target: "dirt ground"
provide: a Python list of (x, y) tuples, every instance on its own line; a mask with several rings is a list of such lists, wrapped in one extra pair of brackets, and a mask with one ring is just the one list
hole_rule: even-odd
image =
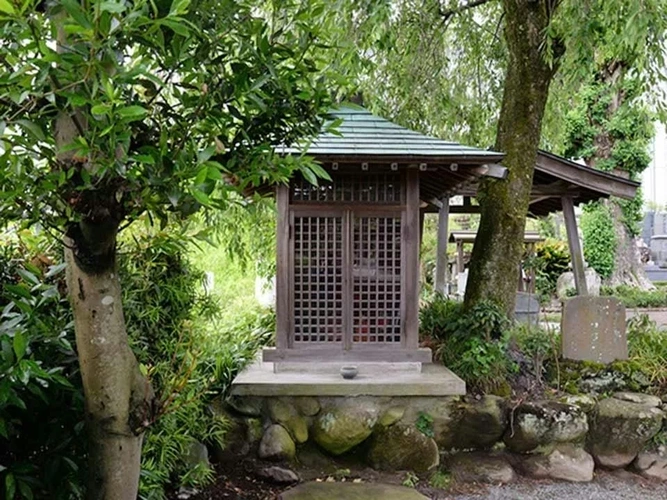
[[(506, 485), (450, 484), (445, 488), (434, 488), (429, 485), (430, 474), (411, 476), (404, 472), (385, 473), (343, 462), (334, 464), (339, 469), (331, 469), (328, 465), (329, 473), (325, 472), (322, 466), (307, 469), (302, 466), (291, 467), (301, 475), (302, 481), (349, 481), (380, 482), (390, 484), (401, 484), (408, 479), (412, 480), (414, 487), (428, 498), (435, 500), (526, 500), (569, 499), (614, 500), (659, 500), (667, 498), (667, 485), (647, 480), (623, 470), (615, 472), (597, 472), (593, 483), (573, 483), (545, 480), (531, 480), (519, 476), (515, 482)], [(279, 486), (263, 480), (256, 475), (259, 469), (273, 464), (247, 458), (218, 465), (216, 483), (194, 497), (189, 500), (273, 500), (291, 486)]]

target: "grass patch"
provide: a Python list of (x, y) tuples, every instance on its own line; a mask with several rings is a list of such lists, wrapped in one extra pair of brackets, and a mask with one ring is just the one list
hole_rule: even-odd
[(620, 299), (623, 304), (628, 308), (656, 308), (667, 307), (667, 287), (663, 286), (658, 286), (656, 290), (643, 290), (638, 288), (626, 286), (610, 287), (601, 287), (601, 295), (612, 296)]

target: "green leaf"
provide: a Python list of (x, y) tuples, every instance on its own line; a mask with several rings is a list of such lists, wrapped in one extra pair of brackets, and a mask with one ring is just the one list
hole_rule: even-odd
[(38, 285), (41, 283), (39, 279), (36, 275), (31, 272), (27, 270), (23, 269), (18, 269), (17, 273), (26, 281), (34, 285)]
[(90, 21), (87, 17), (79, 2), (75, 0), (61, 0), (61, 3), (64, 7), (67, 12), (71, 17), (78, 25), (88, 29), (92, 29), (92, 25)]
[(28, 133), (32, 136), (39, 141), (45, 141), (45, 136), (41, 128), (37, 124), (25, 119), (21, 119), (16, 122)]
[(32, 298), (29, 288), (24, 285), (20, 284), (21, 285), (6, 284), (8, 285), (4, 285), (4, 288), (11, 293), (28, 299)]
[(46, 278), (50, 278), (61, 273), (62, 271), (66, 269), (67, 265), (66, 263), (63, 263), (59, 264), (50, 266), (48, 271), (47, 272), (44, 276)]
[(0, 0), (0, 12), (11, 15), (15, 14), (15, 10), (11, 3), (9, 1), (5, 0)]
[(5, 479), (5, 498), (8, 500), (13, 500), (15, 496), (16, 490), (16, 485), (14, 476), (12, 473), (8, 473)]
[[(7, 439), (9, 438), (6, 423), (4, 419), (0, 418), (0, 436), (2, 436)], [(0, 472), (3, 470), (0, 465)]]
[(172, 16), (177, 16), (186, 13), (191, 0), (173, 0), (170, 10), (169, 15)]
[(24, 333), (17, 331), (14, 336), (13, 341), (13, 348), (15, 353), (18, 360), (22, 359), (26, 352), (28, 342), (26, 337)]
[(135, 105), (129, 106), (117, 109), (116, 112), (123, 120), (128, 121), (134, 121), (139, 120), (145, 117), (147, 113), (147, 110), (141, 106)]

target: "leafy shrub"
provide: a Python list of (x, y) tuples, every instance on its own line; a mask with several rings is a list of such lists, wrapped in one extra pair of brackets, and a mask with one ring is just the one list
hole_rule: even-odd
[(602, 203), (598, 202), (586, 204), (584, 207), (580, 223), (583, 235), (584, 249), (584, 256), (587, 262), (602, 278), (606, 278), (610, 277), (614, 269), (614, 264), (615, 252), (617, 243), (611, 214), (609, 208)]
[(627, 308), (640, 308), (663, 307), (667, 307), (667, 288), (659, 287), (655, 290), (643, 290), (639, 288), (622, 285), (617, 287), (611, 287), (603, 286), (601, 289), (601, 294), (619, 298)]
[(440, 341), (443, 340), (456, 331), (457, 327), (457, 323), (462, 313), (462, 303), (447, 299), (443, 294), (435, 293), (420, 309), (420, 338), (429, 338)]
[(80, 498), (82, 494), (82, 478), (85, 443), (83, 437), (83, 398), (76, 357), (72, 344), (74, 339), (72, 318), (69, 305), (64, 293), (63, 274), (64, 266), (54, 260), (53, 251), (44, 241), (37, 242), (39, 246), (27, 246), (19, 241), (0, 245), (0, 398), (0, 491), (4, 490), (4, 498), (40, 498), (63, 499)]
[(542, 384), (542, 378), (545, 372), (545, 368), (544, 363), (549, 357), (556, 358), (560, 355), (559, 350), (560, 342), (559, 335), (551, 330), (547, 330), (538, 326), (526, 324), (516, 324), (508, 334), (511, 339), (520, 353), (529, 359), (532, 366), (531, 370), (538, 384)]
[(436, 296), (433, 300), (426, 304), (421, 312), (423, 336), (431, 336), (440, 342), (437, 354), (445, 365), (466, 381), (469, 390), (484, 392), (505, 392), (507, 388), (507, 376), (514, 366), (507, 356), (507, 337), (505, 333), (510, 324), (500, 308), (489, 302), (481, 302), (468, 311), (464, 311), (460, 303), (448, 301), (441, 296)]
[(527, 262), (526, 267), (535, 269), (536, 278), (536, 289), (541, 302), (547, 302), (551, 297), (555, 295), (557, 281), (560, 275), (568, 271), (570, 260), (569, 250), (566, 243), (562, 241), (554, 239), (548, 239), (537, 244), (535, 250), (535, 256)]
[(190, 457), (193, 447), (199, 442), (216, 449), (223, 447), (227, 423), (209, 409), (211, 402), (225, 391), (238, 371), (255, 356), (257, 350), (271, 340), (274, 324), (273, 315), (258, 311), (250, 311), (229, 329), (218, 330), (216, 319), (219, 308), (214, 297), (206, 294), (202, 288), (203, 272), (193, 267), (186, 257), (188, 238), (186, 233), (150, 231), (136, 232), (125, 244), (119, 270), (123, 287), (125, 311), (128, 331), (134, 351), (152, 383), (160, 402), (159, 415), (153, 426), (148, 429), (143, 446), (140, 497), (148, 499), (165, 499), (169, 488), (201, 486), (213, 480), (213, 471), (206, 462), (194, 463)]

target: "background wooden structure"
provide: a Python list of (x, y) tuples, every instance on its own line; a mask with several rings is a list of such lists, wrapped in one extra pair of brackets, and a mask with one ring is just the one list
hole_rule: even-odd
[[(337, 133), (324, 132), (313, 143), (281, 148), (284, 154), (310, 154), (323, 166), (332, 179), (315, 186), (298, 177), (276, 189), (278, 213), (277, 248), (277, 336), (275, 349), (266, 349), (263, 354), (264, 361), (399, 361), (431, 362), (431, 351), (418, 347), (419, 267), (419, 250), (424, 212), (439, 212), (438, 256), (436, 274), (436, 289), (444, 291), (446, 280), (446, 251), (449, 213), (475, 213), (476, 207), (472, 202), (481, 175), (503, 180), (508, 172), (499, 163), (503, 157), (501, 153), (473, 148), (431, 137), (401, 127), (357, 107), (344, 107), (332, 112), (334, 118), (341, 120)], [(612, 195), (627, 198), (634, 196), (638, 183), (579, 165), (546, 152), (540, 152), (533, 184), (530, 209), (534, 215), (543, 215), (563, 208), (579, 293), (586, 294), (581, 251), (574, 216), (574, 205)], [(452, 196), (463, 196), (463, 206), (449, 206)]]

